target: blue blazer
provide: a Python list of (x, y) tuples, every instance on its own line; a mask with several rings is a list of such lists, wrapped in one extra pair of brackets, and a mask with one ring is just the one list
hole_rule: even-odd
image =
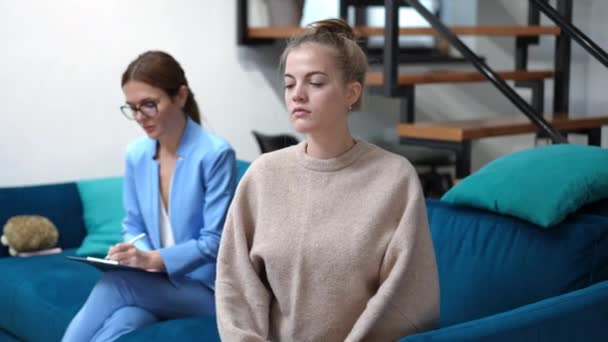
[(175, 245), (167, 248), (161, 248), (159, 226), (159, 163), (154, 159), (158, 141), (145, 137), (136, 140), (127, 147), (123, 200), (125, 209), (125, 216), (122, 227), (123, 239), (126, 241), (141, 233), (147, 233), (146, 237), (136, 243), (136, 247), (142, 250), (159, 250), (166, 268), (169, 278), (176, 286), (186, 277), (200, 281), (213, 291), (216, 275), (216, 261), (225, 217), (236, 187), (236, 173), (235, 152), (226, 140), (206, 130), (189, 118), (177, 151), (178, 159), (175, 166), (169, 198), (169, 215), (174, 237)]

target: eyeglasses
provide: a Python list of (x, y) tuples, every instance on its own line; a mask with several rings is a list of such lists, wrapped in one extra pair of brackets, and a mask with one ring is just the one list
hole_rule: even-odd
[(120, 109), (122, 113), (127, 119), (131, 120), (135, 120), (138, 112), (147, 117), (150, 118), (158, 115), (158, 106), (157, 102), (153, 101), (145, 101), (138, 105), (139, 106), (125, 105), (121, 106)]

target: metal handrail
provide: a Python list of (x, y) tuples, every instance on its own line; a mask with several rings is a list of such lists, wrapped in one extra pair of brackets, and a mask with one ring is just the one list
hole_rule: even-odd
[(589, 37), (586, 35), (575, 26), (567, 20), (555, 9), (546, 2), (542, 0), (529, 0), (534, 5), (546, 15), (567, 34), (606, 67), (608, 68), (608, 54)]
[(466, 58), (473, 64), (475, 68), (487, 78), (495, 86), (517, 107), (530, 119), (532, 123), (547, 134), (551, 138), (554, 143), (567, 143), (567, 141), (561, 133), (554, 128), (540, 115), (497, 74), (482, 60), (471, 50), (448, 28), (435, 16), (431, 13), (417, 0), (401, 0), (412, 7), (440, 33), (453, 46)]

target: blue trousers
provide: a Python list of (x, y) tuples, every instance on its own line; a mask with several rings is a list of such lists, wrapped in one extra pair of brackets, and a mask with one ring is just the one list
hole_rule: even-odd
[(141, 272), (123, 271), (106, 272), (93, 289), (84, 305), (70, 323), (63, 337), (63, 341), (68, 342), (95, 341), (112, 341), (129, 332), (163, 320), (195, 316), (215, 315), (214, 292), (197, 281), (187, 279), (180, 283), (180, 287), (176, 288), (165, 275)]

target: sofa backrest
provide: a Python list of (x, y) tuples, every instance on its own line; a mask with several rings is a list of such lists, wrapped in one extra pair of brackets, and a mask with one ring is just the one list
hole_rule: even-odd
[(589, 215), (573, 215), (557, 226), (545, 229), (515, 218), (467, 207), (458, 206), (433, 200), (427, 200), (427, 209), (437, 260), (441, 293), (441, 314), (439, 326), (446, 326), (487, 316), (588, 286), (599, 281), (608, 279), (608, 217)]
[(247, 161), (239, 160), (237, 158), (236, 162), (237, 174), (237, 182), (241, 180), (241, 179), (244, 175), (246, 171), (249, 167), (251, 163)]
[[(58, 246), (62, 248), (76, 248), (80, 246), (87, 232), (84, 220), (83, 206), (77, 182), (64, 183), (30, 186), (0, 188), (0, 235), (4, 225), (9, 218), (16, 215), (39, 215), (47, 217), (56, 225), (59, 232)], [(237, 181), (241, 179), (251, 162), (236, 160)], [(0, 257), (9, 255), (6, 247), (0, 245)], [(121, 198), (123, 194), (116, 194), (116, 198)], [(101, 178), (97, 180), (108, 180), (111, 178)], [(80, 183), (91, 182), (89, 180)], [(121, 216), (118, 221), (122, 220)]]
[(518, 219), (472, 208), (453, 205), (433, 200), (427, 200), (428, 215), (438, 266), (441, 294), (441, 313), (439, 326), (446, 326), (498, 313), (537, 301), (585, 287), (602, 280), (608, 279), (608, 217), (582, 214), (573, 215), (557, 226), (545, 229)]
[[(83, 210), (76, 182), (33, 186), (0, 188), (0, 228), (3, 228), (8, 219), (16, 215), (38, 215), (45, 216), (53, 222), (59, 231), (59, 237), (58, 246), (64, 248), (71, 248), (78, 247), (86, 233), (83, 217)], [(5, 246), (0, 247), (0, 256), (7, 256), (8, 252)]]

